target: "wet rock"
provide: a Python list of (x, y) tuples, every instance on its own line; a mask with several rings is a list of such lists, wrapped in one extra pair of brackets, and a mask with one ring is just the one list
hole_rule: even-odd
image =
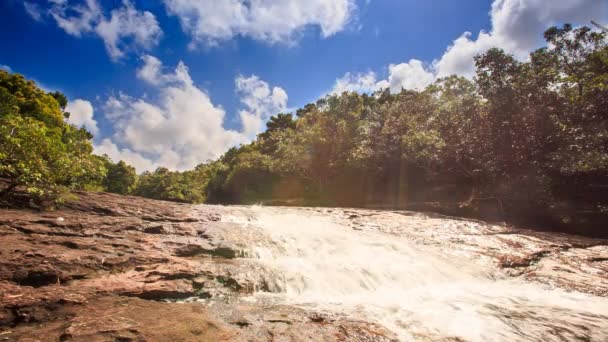
[(153, 234), (170, 234), (174, 231), (173, 230), (172, 226), (169, 224), (161, 224), (157, 225), (154, 225), (144, 228), (144, 233)]
[(237, 302), (230, 305), (219, 303), (209, 308), (211, 313), (238, 329), (237, 341), (349, 341), (398, 341), (397, 337), (386, 329), (376, 324), (368, 322), (355, 321), (344, 316), (336, 315), (332, 318), (326, 317), (325, 321), (316, 321), (309, 319), (309, 316), (325, 316), (324, 314), (306, 311), (298, 308), (279, 305), (257, 305), (250, 303)]
[(550, 251), (545, 250), (541, 250), (524, 256), (517, 256), (507, 255), (499, 257), (499, 267), (507, 268), (529, 267), (540, 260), (544, 256), (550, 254)]
[[(241, 210), (249, 225), (255, 223), (250, 208), (212, 206), (195, 206), (101, 193), (77, 193), (79, 199), (69, 203), (64, 209), (49, 213), (21, 210), (0, 210), (0, 340), (8, 336), (9, 340), (120, 341), (166, 341), (234, 340), (239, 341), (291, 340), (392, 341), (396, 336), (379, 325), (293, 307), (245, 302), (238, 298), (256, 291), (275, 291), (281, 287), (272, 281), (281, 277), (254, 261), (240, 258), (242, 251), (254, 241), (265, 239), (239, 222), (228, 222), (226, 218)], [(608, 297), (608, 243), (604, 240), (582, 238), (569, 235), (533, 232), (500, 225), (407, 212), (341, 209), (292, 208), (298, 213), (321, 213), (362, 232), (379, 231), (406, 239), (419, 246), (436, 246), (446, 252), (469, 258), (471, 262), (495, 264), (496, 273)], [(201, 300), (197, 303), (170, 303), (166, 301), (185, 300)]]
[(224, 341), (232, 335), (230, 329), (223, 326), (221, 322), (206, 314), (204, 308), (196, 304), (184, 304), (153, 302), (134, 298), (106, 297), (91, 301), (84, 310), (74, 310), (70, 307), (64, 310), (72, 317), (64, 323), (59, 325), (49, 324), (28, 332), (25, 326), (15, 328), (12, 334), (12, 338), (38, 338), (45, 341), (49, 340), (70, 341), (207, 341)]
[[(67, 204), (66, 208), (56, 212), (46, 213), (24, 210), (0, 210), (0, 328), (8, 326), (22, 326), (32, 334), (38, 327), (26, 328), (33, 322), (50, 325), (63, 320), (68, 309), (70, 315), (79, 313), (99, 297), (118, 295), (156, 300), (179, 299), (200, 295), (209, 297), (211, 293), (218, 295), (228, 293), (234, 290), (214, 279), (228, 268), (238, 268), (238, 265), (217, 265), (211, 260), (185, 261), (163, 245), (168, 240), (178, 249), (189, 245), (188, 239), (198, 236), (194, 225), (202, 225), (191, 214), (192, 206), (100, 193), (79, 193), (79, 200)], [(79, 340), (78, 334), (71, 329), (62, 338)], [(206, 242), (206, 247), (212, 254), (219, 246)]]
[(179, 257), (191, 257), (203, 254), (213, 256), (225, 258), (229, 259), (236, 258), (238, 254), (235, 250), (229, 247), (210, 247), (212, 248), (202, 246), (202, 245), (189, 244), (179, 248), (175, 250), (175, 255)]
[(179, 248), (175, 250), (175, 255), (179, 257), (190, 257), (202, 254), (206, 254), (208, 250), (200, 245), (188, 244), (184, 246)]

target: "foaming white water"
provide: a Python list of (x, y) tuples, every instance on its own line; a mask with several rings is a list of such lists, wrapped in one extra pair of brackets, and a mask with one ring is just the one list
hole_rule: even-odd
[(580, 340), (605, 341), (608, 337), (608, 299), (553, 289), (515, 279), (494, 279), (493, 266), (473, 263), (468, 259), (457, 257), (436, 249), (414, 245), (405, 239), (375, 231), (356, 231), (331, 216), (285, 209), (263, 208), (252, 208), (253, 217), (246, 219), (235, 217), (231, 219), (259, 232), (259, 238), (250, 248), (248, 255), (273, 270), (277, 277), (269, 279), (271, 293), (258, 292), (255, 298), (343, 313), (352, 317), (376, 321), (398, 334), (404, 341), (440, 337), (457, 337), (472, 341), (521, 341), (538, 340), (547, 341)]

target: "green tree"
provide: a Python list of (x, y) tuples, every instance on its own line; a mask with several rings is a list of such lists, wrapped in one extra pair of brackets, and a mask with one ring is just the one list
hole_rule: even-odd
[(290, 114), (279, 113), (278, 115), (270, 117), (270, 118), (267, 124), (267, 129), (262, 133), (258, 137), (258, 141), (260, 145), (261, 150), (265, 153), (271, 154), (276, 151), (277, 145), (280, 141), (284, 135), (282, 133), (286, 131), (295, 129), (296, 125), (292, 115)]
[(46, 124), (50, 127), (63, 127), (65, 124), (62, 108), (59, 103), (53, 95), (49, 94), (37, 87), (33, 81), (27, 80), (20, 74), (12, 74), (0, 69), (0, 117), (6, 116), (10, 114), (15, 114), (24, 117), (31, 117)]
[(171, 171), (163, 167), (159, 167), (153, 172), (146, 171), (139, 176), (137, 184), (132, 193), (136, 195), (156, 199), (180, 202), (193, 203), (202, 203), (205, 199), (205, 190), (207, 182), (209, 179), (204, 166), (199, 166), (194, 170), (181, 172)]
[(130, 194), (133, 189), (135, 188), (137, 180), (137, 175), (134, 167), (127, 164), (122, 160), (115, 164), (110, 162), (107, 167), (108, 169), (104, 184), (105, 189), (110, 192), (122, 194)]
[(83, 188), (85, 184), (98, 181), (105, 175), (106, 170), (103, 163), (92, 155), (91, 134), (85, 130), (64, 122), (63, 109), (65, 97), (57, 93), (50, 95), (38, 88), (34, 82), (26, 80), (20, 75), (0, 71), (0, 177), (8, 179), (8, 185), (2, 192), (4, 198), (19, 186), (24, 187), (27, 192), (31, 194), (34, 200), (40, 203), (55, 199), (66, 190)]
[(586, 27), (573, 29), (571, 25), (564, 25), (563, 28), (553, 27), (546, 31), (545, 37), (552, 47), (538, 51), (536, 58), (546, 62), (542, 65), (544, 73), (551, 75), (550, 82), (553, 87), (559, 88), (561, 108), (554, 116), (556, 131), (554, 138), (558, 149), (551, 155), (554, 164), (561, 172), (569, 174), (602, 173), (608, 170), (608, 111), (608, 45), (605, 32), (594, 32)]

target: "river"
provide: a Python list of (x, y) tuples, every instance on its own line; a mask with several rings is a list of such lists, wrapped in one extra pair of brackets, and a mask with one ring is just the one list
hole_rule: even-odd
[[(269, 270), (268, 288), (255, 292), (248, 300), (294, 305), (312, 310), (339, 313), (353, 318), (376, 322), (396, 333), (402, 341), (449, 338), (471, 341), (562, 341), (567, 340), (608, 341), (608, 298), (564, 286), (556, 286), (541, 276), (548, 272), (555, 272), (553, 282), (563, 278), (554, 261), (573, 251), (563, 248), (552, 250), (553, 243), (538, 238), (506, 232), (504, 227), (475, 222), (430, 217), (419, 214), (391, 212), (383, 215), (373, 211), (353, 211), (334, 209), (300, 209), (257, 207), (244, 207), (221, 220), (239, 225), (249, 236), (243, 258), (257, 262)], [(545, 242), (549, 249), (547, 260), (528, 267), (520, 275), (497, 267), (497, 256), (515, 255), (543, 247)], [(590, 258), (584, 253), (607, 254), (605, 246), (591, 247), (575, 252), (585, 254), (571, 257)], [(597, 269), (585, 271), (596, 276), (605, 268), (596, 265)], [(584, 275), (577, 274), (578, 279), (585, 281)]]

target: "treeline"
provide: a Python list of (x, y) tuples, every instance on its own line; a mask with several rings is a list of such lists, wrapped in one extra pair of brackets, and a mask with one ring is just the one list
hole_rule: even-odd
[[(521, 62), (499, 49), (492, 49), (476, 57), (476, 77), (472, 80), (454, 76), (439, 80), (422, 91), (405, 90), (398, 94), (382, 91), (371, 95), (351, 93), (328, 96), (291, 114), (280, 114), (271, 118), (265, 131), (251, 144), (231, 149), (218, 160), (184, 173), (172, 173), (162, 169), (144, 175), (144, 179), (175, 179), (179, 185), (163, 186), (164, 192), (170, 188), (176, 192), (164, 198), (213, 203), (251, 203), (396, 207), (442, 211), (453, 214), (540, 224), (551, 227), (576, 227), (577, 231), (605, 234), (608, 221), (608, 46), (606, 33), (565, 25), (561, 28), (553, 27), (545, 32), (547, 47), (534, 51), (526, 62)], [(160, 190), (145, 194), (138, 194), (158, 196)]]
[(0, 70), (0, 206), (32, 206), (42, 208), (55, 207), (71, 197), (70, 190), (106, 191), (123, 194), (131, 194), (154, 198), (186, 202), (203, 202), (205, 189), (203, 180), (210, 177), (203, 171), (173, 172), (161, 167), (153, 173), (145, 172), (138, 176), (134, 168), (123, 161), (115, 163), (106, 156), (93, 155), (92, 141), (93, 135), (84, 128), (79, 128), (68, 123), (70, 113), (66, 112), (67, 98), (59, 92), (47, 92), (39, 88), (33, 81), (25, 79), (22, 75)]
[[(106, 158), (90, 156), (90, 135), (61, 121), (63, 98), (41, 93), (49, 103), (53, 102), (53, 122), (23, 112), (4, 115), (6, 91), (2, 95), (2, 139), (6, 139), (17, 124), (58, 125), (57, 136), (49, 146), (62, 146), (62, 152), (81, 158), (57, 179), (44, 176), (14, 178), (19, 172), (2, 166), (0, 176), (33, 183), (36, 190), (54, 182), (68, 188), (87, 186), (122, 193), (184, 202), (375, 206), (437, 210), (453, 214), (502, 219), (584, 229), (589, 233), (604, 232), (608, 216), (608, 49), (606, 33), (565, 25), (551, 28), (544, 33), (548, 46), (532, 52), (528, 61), (521, 62), (497, 48), (476, 57), (476, 77), (472, 80), (454, 76), (439, 80), (422, 91), (403, 90), (400, 94), (391, 94), (386, 90), (371, 94), (346, 93), (328, 96), (291, 114), (279, 114), (271, 118), (265, 131), (250, 144), (231, 149), (216, 161), (199, 165), (193, 171), (175, 172), (163, 168), (137, 176), (134, 169), (122, 162), (115, 164)], [(77, 139), (61, 138), (77, 132), (82, 136)], [(23, 153), (40, 154), (28, 147)], [(86, 170), (69, 176), (71, 169)], [(52, 154), (45, 154), (41, 159), (57, 158)], [(6, 157), (0, 154), (3, 166)]]

